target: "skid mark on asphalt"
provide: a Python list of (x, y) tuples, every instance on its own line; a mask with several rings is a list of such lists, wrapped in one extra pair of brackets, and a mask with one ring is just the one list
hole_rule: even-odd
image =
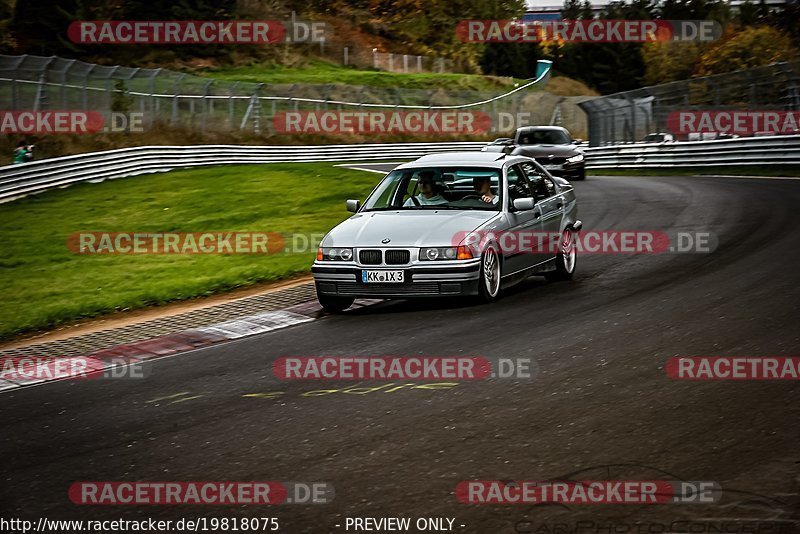
[[(186, 396), (191, 394), (191, 392), (181, 392), (172, 395), (161, 397), (154, 399), (146, 401), (146, 403), (150, 404), (154, 403), (158, 403), (172, 399), (172, 402), (167, 403), (166, 405), (170, 405), (174, 404), (188, 401), (196, 399), (202, 397), (202, 395), (193, 396), (187, 397)], [(161, 404), (156, 404), (154, 405), (158, 406)]]
[(200, 398), (202, 397), (202, 395), (198, 395), (198, 396), (187, 397), (176, 400), (168, 404), (170, 405), (188, 401)]
[[(375, 386), (361, 386), (360, 383), (342, 388), (322, 389), (311, 390), (292, 394), (291, 397), (320, 397), (335, 394), (343, 394), (363, 396), (372, 393), (379, 392), (384, 394), (389, 393), (394, 393), (400, 391), (422, 390), (433, 391), (439, 391), (450, 390), (461, 384), (457, 382), (442, 382), (440, 383), (410, 383), (400, 384), (392, 383)], [(253, 393), (242, 394), (242, 398), (274, 399), (281, 398), (285, 398), (286, 392), (280, 391), (275, 392)]]

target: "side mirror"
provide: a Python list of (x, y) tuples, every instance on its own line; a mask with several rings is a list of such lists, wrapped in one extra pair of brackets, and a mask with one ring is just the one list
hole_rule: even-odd
[(581, 145), (579, 144), (583, 141), (579, 139), (574, 139), (570, 142), (575, 145)]
[(513, 207), (517, 210), (522, 211), (526, 211), (534, 209), (535, 205), (535, 200), (532, 198), (518, 198), (513, 201)]
[(359, 200), (349, 199), (346, 202), (346, 207), (347, 211), (355, 213), (359, 210), (361, 205)]

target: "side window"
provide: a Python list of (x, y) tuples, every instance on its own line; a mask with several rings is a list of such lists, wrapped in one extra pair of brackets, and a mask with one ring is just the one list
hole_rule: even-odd
[(532, 191), (523, 171), (519, 167), (519, 165), (515, 165), (507, 168), (508, 189), (509, 199), (510, 203), (519, 198), (529, 198), (533, 196)]
[(552, 180), (545, 176), (543, 179), (544, 186), (547, 193), (547, 197), (554, 196), (557, 192), (556, 187)]
[[(525, 162), (520, 165), (525, 172), (532, 188), (534, 198), (538, 201), (547, 198), (553, 194), (555, 194), (554, 185), (533, 163)], [(550, 190), (547, 185), (546, 182), (550, 183)]]

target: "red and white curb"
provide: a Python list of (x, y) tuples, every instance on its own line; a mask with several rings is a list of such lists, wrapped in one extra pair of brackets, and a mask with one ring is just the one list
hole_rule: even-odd
[[(315, 303), (306, 303), (284, 310), (264, 312), (198, 328), (188, 330), (131, 343), (118, 345), (81, 355), (51, 359), (58, 360), (60, 365), (70, 366), (73, 362), (91, 371), (100, 371), (114, 367), (125, 366), (169, 356), (219, 343), (276, 330), (316, 320), (311, 316), (288, 310), (295, 309), (299, 311), (319, 311), (319, 306)], [(53, 373), (49, 376), (32, 376), (15, 372), (6, 372), (0, 366), (0, 391), (5, 392), (12, 391), (18, 388), (47, 382), (76, 378)], [(21, 361), (35, 359), (31, 357), (21, 356), (14, 359)]]

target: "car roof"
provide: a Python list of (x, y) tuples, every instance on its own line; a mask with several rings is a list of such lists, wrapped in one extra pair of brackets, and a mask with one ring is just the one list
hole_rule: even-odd
[(454, 152), (431, 154), (423, 156), (412, 162), (406, 163), (397, 167), (397, 169), (413, 168), (429, 166), (479, 166), (495, 168), (501, 168), (506, 161), (510, 161), (506, 154), (499, 152)]
[(532, 131), (555, 130), (564, 132), (569, 133), (567, 129), (563, 127), (557, 126), (526, 126), (518, 128), (518, 131), (528, 132)]

